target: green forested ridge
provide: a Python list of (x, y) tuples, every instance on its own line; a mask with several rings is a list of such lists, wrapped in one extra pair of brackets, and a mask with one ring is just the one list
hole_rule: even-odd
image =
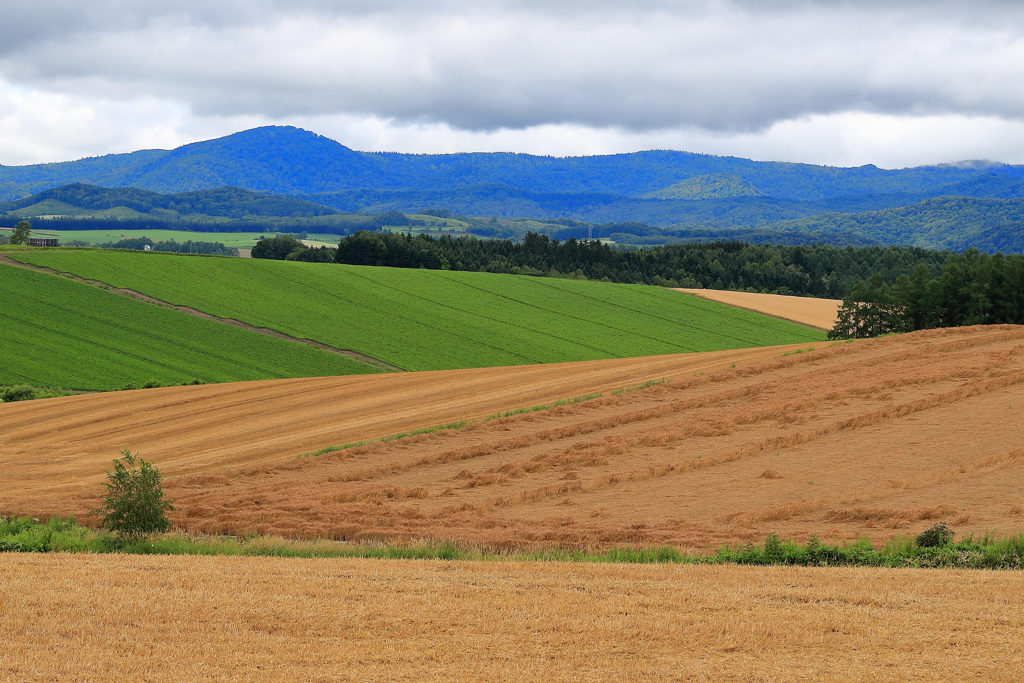
[(110, 390), (151, 382), (163, 385), (193, 382), (219, 382), (294, 377), (373, 373), (378, 370), (338, 354), (252, 332), (114, 294), (69, 279), (0, 264), (0, 320), (4, 331), (0, 338), (0, 385), (22, 385), (80, 390)]
[[(25, 211), (45, 202), (58, 202), (77, 210), (78, 215), (89, 215), (84, 212), (102, 212), (120, 206), (142, 214), (155, 212), (158, 217), (170, 220), (194, 214), (238, 219), (251, 216), (316, 217), (337, 214), (337, 210), (305, 200), (265, 194), (234, 187), (226, 187), (170, 194), (164, 194), (132, 187), (108, 188), (76, 183), (47, 190), (23, 199), (0, 204), (0, 211), (20, 215), (41, 215), (43, 211), (33, 213)], [(46, 209), (45, 213), (55, 213)]]
[(713, 174), (688, 178), (661, 189), (642, 195), (643, 198), (667, 199), (687, 199), (691, 200), (747, 196), (757, 196), (762, 193), (750, 182), (738, 176), (723, 174)]
[[(357, 230), (396, 225), (370, 215), (396, 211), (408, 214), (425, 208), (451, 210), (479, 235), (519, 238), (525, 233), (508, 220), (529, 217), (548, 223), (573, 220), (585, 225), (543, 230), (560, 239), (585, 237), (591, 223), (596, 235), (633, 245), (736, 238), (757, 243), (905, 244), (935, 248), (1020, 251), (1015, 211), (988, 200), (1024, 201), (1024, 166), (976, 162), (892, 170), (873, 167), (840, 168), (663, 151), (588, 157), (560, 158), (503, 153), (432, 155), (357, 152), (315, 134), (290, 127), (264, 127), (167, 151), (156, 150), (27, 167), (0, 167), (0, 198), (16, 200), (0, 207), (2, 225), (30, 214), (87, 216), (76, 225), (54, 222), (50, 229), (177, 229), (348, 234)], [(655, 226), (652, 233), (602, 228), (625, 223)], [(505, 225), (486, 225), (487, 217), (505, 220)]]
[(805, 327), (654, 287), (463, 272), (363, 267), (281, 261), (202, 258), (144, 252), (38, 251), (14, 257), (119, 287), (127, 287), (165, 301), (365, 354), (410, 371), (554, 362), (724, 349), (819, 340), (825, 335)]
[(409, 268), (442, 269), (564, 277), (665, 286), (741, 290), (831, 298), (843, 298), (855, 284), (877, 272), (891, 285), (899, 275), (911, 273), (920, 263), (936, 274), (951, 253), (899, 247), (838, 248), (821, 245), (792, 247), (725, 242), (676, 245), (636, 251), (619, 251), (595, 240), (552, 240), (545, 235), (529, 233), (521, 244), (506, 240), (479, 241), (470, 237), (457, 238), (359, 232), (340, 241), (336, 260), (341, 263)]
[(846, 232), (862, 235), (868, 239), (891, 244), (907, 244), (926, 248), (960, 251), (973, 247), (990, 252), (1000, 251), (1019, 253), (1024, 251), (1024, 199), (971, 198), (947, 196), (929, 199), (910, 206), (856, 214), (824, 214), (808, 218), (762, 226), (762, 229), (783, 232), (790, 231), (827, 233), (832, 232)]
[(665, 188), (688, 178), (712, 175), (738, 176), (768, 196), (800, 200), (867, 194), (928, 191), (990, 173), (1024, 176), (1023, 168), (999, 164), (949, 165), (887, 170), (870, 166), (843, 168), (781, 162), (765, 162), (672, 151), (652, 151), (600, 156), (559, 158), (506, 153), (480, 153), (431, 155), (358, 152), (311, 132), (289, 127), (263, 127), (166, 151), (153, 150), (60, 163), (18, 167), (0, 167), (0, 187), (15, 187), (20, 196), (61, 185), (78, 182), (114, 187), (130, 186), (163, 192), (182, 192), (228, 185), (281, 194), (329, 192), (364, 188), (426, 190), (498, 183), (535, 192), (594, 192), (636, 197)]

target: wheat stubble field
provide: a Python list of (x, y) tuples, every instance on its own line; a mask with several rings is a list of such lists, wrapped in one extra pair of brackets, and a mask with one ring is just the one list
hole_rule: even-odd
[(1024, 673), (1024, 618), (1019, 608), (1021, 579), (1012, 572), (718, 566), (600, 565), (549, 563), (6, 554), (0, 556), (0, 577), (5, 593), (0, 615), (4, 646), (0, 651), (0, 679), (14, 681), (656, 681), (1019, 681)]
[[(1015, 533), (1024, 525), (1020, 409), (1024, 402), (1024, 327), (1004, 326), (940, 330), (848, 343), (515, 368), (241, 383), (80, 396), (0, 405), (0, 450), (5, 476), (0, 509), (38, 514), (84, 512), (97, 504), (103, 472), (118, 449), (129, 446), (162, 467), (178, 525), (193, 532), (271, 533), (308, 538), (443, 538), (502, 546), (672, 544), (699, 551), (726, 542), (761, 541), (766, 534), (832, 540), (912, 534), (940, 520), (963, 532)], [(0, 553), (0, 680), (23, 681), (635, 681), (848, 681), (1021, 680), (1024, 675), (1023, 577), (1017, 572), (939, 570), (270, 558)], [(304, 451), (459, 420), (464, 427), (296, 459)], [(601, 391), (601, 398), (485, 421), (491, 413)], [(612, 390), (663, 378), (673, 380), (616, 394)]]
[[(764, 538), (770, 532), (805, 542), (813, 533), (828, 541), (911, 535), (942, 520), (959, 532), (1016, 533), (1024, 524), (1024, 451), (1019, 423), (1024, 397), (1024, 327), (1002, 326), (937, 330), (803, 350), (795, 347), (518, 368), (247, 383), (72, 397), (4, 406), (0, 414), (0, 441), (7, 481), (0, 510), (35, 514), (84, 513), (98, 504), (103, 471), (120, 448), (128, 446), (162, 467), (167, 495), (178, 505), (172, 519), (184, 530), (209, 533), (253, 533), (340, 540), (433, 538), (507, 546), (604, 547), (617, 544), (670, 544), (697, 551)], [(472, 420), (460, 428), (296, 459), (302, 452), (464, 418)], [(605, 396), (580, 403), (484, 421), (489, 412), (594, 391)], [(673, 381), (614, 394), (609, 389), (662, 376)]]
[(834, 325), (842, 301), (838, 300), (793, 296), (720, 290), (679, 288), (674, 290), (738, 307), (747, 309), (825, 330), (830, 330)]

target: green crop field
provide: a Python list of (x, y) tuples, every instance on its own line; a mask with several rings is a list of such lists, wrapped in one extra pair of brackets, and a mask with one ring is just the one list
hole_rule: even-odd
[(378, 370), (342, 356), (124, 297), (73, 280), (0, 264), (0, 385), (26, 384), (41, 387), (81, 390), (110, 390), (152, 381), (165, 385), (192, 381), (217, 382), (259, 379), (366, 373)]
[[(125, 239), (135, 239), (147, 237), (155, 241), (166, 241), (172, 239), (180, 243), (187, 241), (219, 242), (234, 248), (252, 248), (260, 236), (273, 237), (275, 233), (265, 232), (200, 232), (177, 230), (148, 229), (140, 230), (47, 230), (44, 221), (37, 221), (32, 230), (32, 237), (56, 237), (64, 244), (72, 240), (79, 240), (94, 245), (119, 241)], [(302, 241), (311, 246), (331, 245), (335, 247), (340, 239), (339, 235), (317, 234), (310, 234)]]
[(381, 268), (278, 261), (199, 257), (148, 252), (41, 250), (11, 256), (24, 261), (141, 292), (161, 300), (358, 352), (411, 371), (570, 361), (728, 349), (823, 340), (824, 332), (656, 287), (481, 273)]

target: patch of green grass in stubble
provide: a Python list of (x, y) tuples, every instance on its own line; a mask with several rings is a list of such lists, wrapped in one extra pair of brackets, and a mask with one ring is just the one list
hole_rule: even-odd
[[(441, 425), (404, 432), (379, 438), (348, 443), (336, 446), (328, 446), (315, 451), (299, 454), (297, 458), (315, 457), (326, 454), (377, 443), (385, 443), (423, 434), (428, 434), (451, 430), (456, 430), (477, 422), (476, 420), (462, 420)], [(603, 397), (604, 393), (594, 393), (559, 400), (549, 403), (517, 408), (489, 415), (483, 418), (483, 422), (551, 409), (556, 407), (573, 405)], [(652, 380), (636, 385), (614, 389), (611, 394), (616, 395), (645, 389), (672, 381), (671, 377)]]
[(337, 446), (330, 446), (296, 456), (298, 458), (314, 457), (325, 454), (378, 443), (386, 443), (419, 435), (436, 433), (443, 431), (460, 429), (468, 424), (466, 421), (457, 421), (451, 423), (399, 433), (375, 439), (347, 443)]

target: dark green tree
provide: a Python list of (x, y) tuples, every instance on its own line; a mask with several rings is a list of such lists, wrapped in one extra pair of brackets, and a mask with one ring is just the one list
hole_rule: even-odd
[(903, 306), (904, 327), (909, 331), (934, 328), (937, 324), (939, 313), (938, 296), (938, 284), (930, 269), (923, 263), (918, 265), (912, 273), (900, 275), (891, 291), (894, 301)]
[(278, 235), (271, 239), (266, 239), (258, 241), (252, 250), (251, 254), (252, 258), (257, 258), (277, 260), (285, 260), (291, 253), (297, 249), (303, 249), (304, 245), (298, 240), (290, 234)]
[(359, 231), (340, 241), (336, 256), (336, 262), (354, 265), (384, 265), (388, 250), (383, 238), (380, 233), (365, 231)]
[(836, 324), (828, 334), (828, 339), (843, 339), (876, 337), (886, 333), (908, 331), (904, 317), (907, 306), (896, 300), (890, 287), (885, 284), (880, 273), (874, 273), (868, 281), (858, 283), (844, 300), (839, 310)]
[(125, 449), (121, 454), (122, 458), (113, 460), (114, 471), (107, 473), (106, 493), (102, 509), (93, 512), (104, 514), (102, 526), (123, 536), (136, 539), (150, 533), (168, 531), (170, 524), (165, 512), (175, 510), (172, 504), (163, 498), (161, 476), (156, 467)]
[(9, 240), (11, 245), (26, 245), (31, 232), (32, 224), (24, 220), (17, 223), (14, 228)]

